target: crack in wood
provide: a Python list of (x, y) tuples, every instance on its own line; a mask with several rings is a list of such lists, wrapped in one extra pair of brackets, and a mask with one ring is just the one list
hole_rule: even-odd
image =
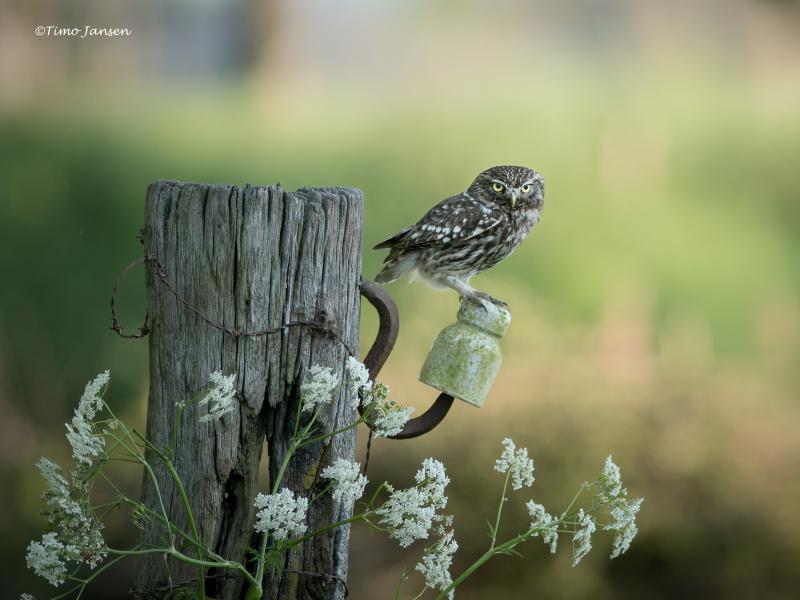
[[(342, 325), (337, 334), (352, 348), (357, 348), (360, 304), (357, 293), (361, 268), (361, 234), (363, 226), (363, 199), (361, 191), (341, 188), (305, 189), (293, 193), (274, 187), (214, 185), (158, 181), (148, 188), (144, 235), (145, 246), (166, 266), (175, 289), (210, 319), (242, 331), (283, 325), (291, 315), (304, 314)], [(258, 474), (267, 459), (271, 475), (287, 447), (290, 428), (285, 423), (294, 413), (298, 388), (308, 365), (322, 364), (342, 376), (347, 352), (335, 338), (316, 328), (286, 327), (259, 337), (234, 337), (207, 325), (174, 297), (151, 268), (146, 275), (150, 324), (150, 384), (147, 435), (157, 445), (167, 444), (177, 401), (186, 401), (205, 386), (211, 371), (238, 372), (237, 387), (241, 400), (237, 411), (215, 423), (199, 423), (202, 409), (195, 404), (187, 407), (174, 451), (176, 466), (186, 485), (201, 537), (222, 556), (242, 561), (251, 539)], [(288, 558), (293, 574), (280, 574), (266, 581), (268, 598), (343, 598), (346, 588), (333, 582), (346, 579), (347, 535), (337, 535), (306, 543)], [(355, 432), (347, 432), (330, 443), (313, 446), (293, 460), (284, 484), (298, 493), (306, 493), (307, 476), (337, 457), (353, 458)], [(163, 559), (146, 555), (138, 563), (135, 587), (142, 597), (161, 597), (167, 578)], [(187, 519), (167, 474), (160, 468), (157, 475), (172, 521), (188, 530)], [(348, 512), (327, 497), (309, 510), (308, 527), (312, 530)], [(341, 427), (353, 418), (345, 391), (320, 418), (326, 430)], [(211, 576), (215, 597), (227, 600), (241, 596), (241, 578)], [(173, 581), (191, 581), (197, 571), (182, 563), (169, 562)], [(155, 507), (154, 486), (145, 478), (142, 499), (148, 506)], [(156, 523), (142, 535), (146, 544), (161, 537)], [(261, 457), (265, 436), (269, 445), (268, 457)]]

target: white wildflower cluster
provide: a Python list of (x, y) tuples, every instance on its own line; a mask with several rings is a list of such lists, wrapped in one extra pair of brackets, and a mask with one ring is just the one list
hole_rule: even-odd
[(638, 532), (638, 528), (635, 521), (637, 515), (640, 509), (643, 499), (639, 498), (634, 500), (622, 502), (614, 507), (611, 514), (615, 522), (604, 526), (604, 529), (614, 530), (617, 532), (614, 538), (612, 552), (610, 558), (615, 558), (626, 552)]
[(102, 453), (105, 442), (104, 436), (95, 432), (93, 420), (98, 411), (102, 410), (103, 402), (100, 393), (110, 380), (109, 370), (98, 375), (86, 385), (84, 392), (74, 413), (71, 423), (66, 425), (67, 429), (66, 437), (72, 447), (74, 459), (85, 466), (91, 466)]
[(313, 411), (317, 406), (327, 404), (332, 400), (333, 391), (339, 386), (339, 382), (330, 368), (317, 365), (313, 365), (308, 371), (308, 375), (305, 382), (301, 386), (300, 391), (302, 406), (302, 411), (306, 412)]
[[(105, 543), (102, 537), (101, 527), (88, 505), (88, 488), (74, 477), (71, 485), (63, 475), (59, 466), (46, 458), (42, 458), (36, 465), (49, 485), (42, 497), (47, 506), (46, 514), (53, 530), (45, 534), (40, 541), (32, 541), (28, 546), (26, 558), (27, 566), (46, 579), (55, 587), (64, 583), (68, 562), (83, 563), (93, 568), (106, 556)], [(72, 495), (78, 495), (81, 499), (76, 501)]]
[(268, 535), (271, 534), (276, 541), (286, 540), (291, 536), (303, 535), (307, 528), (305, 523), (308, 506), (308, 499), (302, 496), (295, 497), (294, 493), (286, 488), (282, 488), (278, 493), (267, 495), (259, 493), (255, 500), (254, 505), (258, 510), (256, 514), (255, 530)]
[(610, 454), (605, 462), (603, 471), (596, 482), (600, 490), (600, 496), (608, 501), (612, 501), (620, 495), (628, 493), (623, 489), (621, 479), (621, 473), (619, 468), (613, 461)]
[(380, 382), (375, 382), (368, 397), (364, 401), (366, 406), (371, 405), (371, 420), (373, 424), (373, 433), (378, 437), (389, 437), (399, 434), (405, 426), (414, 410), (414, 407), (404, 407), (395, 401), (388, 398), (389, 388)]
[(333, 480), (333, 496), (334, 500), (340, 501), (347, 506), (351, 506), (354, 502), (362, 496), (368, 480), (361, 472), (359, 463), (341, 458), (337, 458), (331, 465), (322, 470), (322, 477)]
[(576, 515), (577, 527), (573, 535), (573, 567), (578, 565), (583, 558), (588, 554), (591, 549), (591, 537), (597, 528), (594, 519), (581, 508)]
[[(382, 383), (370, 380), (367, 367), (354, 357), (348, 357), (345, 366), (346, 377), (345, 383), (352, 394), (351, 408), (355, 410), (360, 406), (365, 409), (370, 408), (370, 412), (367, 418), (372, 423), (374, 435), (381, 437), (389, 437), (399, 434), (403, 429), (414, 411), (414, 407), (405, 407), (388, 398), (389, 388)], [(331, 401), (333, 392), (340, 384), (329, 367), (312, 366), (307, 380), (301, 387), (302, 411), (311, 411), (317, 406)]]
[(41, 498), (47, 507), (45, 512), (53, 532), (66, 548), (75, 549), (70, 558), (94, 568), (106, 556), (105, 543), (101, 532), (102, 524), (97, 521), (89, 502), (89, 488), (74, 474), (70, 477), (71, 483), (67, 481), (58, 465), (46, 458), (41, 458), (36, 465), (49, 486)]
[(352, 408), (357, 409), (360, 403), (365, 407), (372, 400), (371, 393), (373, 387), (373, 383), (370, 379), (368, 369), (364, 364), (354, 357), (351, 356), (347, 359), (345, 367), (347, 375), (347, 383), (349, 388), (353, 395)]
[[(427, 549), (421, 560), (416, 564), (415, 569), (425, 577), (426, 587), (443, 591), (452, 584), (452, 578), (449, 570), (458, 547), (457, 543), (454, 539), (454, 531), (440, 528), (441, 537), (436, 544)], [(455, 594), (452, 589), (447, 596), (452, 600)]]
[(353, 358), (349, 357), (346, 367), (348, 374), (348, 384), (356, 395), (352, 405), (353, 409), (358, 408), (359, 401), (364, 409), (371, 407), (370, 421), (372, 422), (374, 435), (378, 437), (389, 437), (399, 434), (403, 429), (414, 411), (414, 407), (405, 407), (392, 400), (388, 399), (389, 387), (379, 382), (370, 380), (368, 370), (364, 364)]
[(77, 553), (75, 548), (62, 543), (54, 531), (43, 535), (41, 541), (33, 541), (29, 544), (26, 559), (27, 566), (40, 576), (44, 578), (52, 585), (57, 587), (64, 582), (67, 571), (67, 561), (74, 559)]
[(20, 600), (36, 600), (34, 596), (28, 593), (22, 593), (20, 597)]
[(611, 516), (614, 521), (603, 526), (603, 530), (612, 530), (616, 532), (611, 555), (612, 559), (617, 557), (626, 552), (638, 532), (635, 520), (644, 499), (640, 498), (632, 500), (627, 500), (627, 491), (622, 485), (619, 467), (613, 461), (610, 455), (606, 460), (603, 471), (596, 482), (599, 490), (598, 497), (601, 503), (611, 506)]
[(400, 546), (404, 548), (419, 539), (427, 539), (434, 521), (441, 521), (444, 517), (437, 514), (437, 510), (445, 508), (447, 501), (445, 491), (450, 479), (446, 476), (444, 464), (434, 459), (430, 458), (424, 460), (415, 477), (416, 486), (401, 490), (395, 490), (387, 485), (390, 495), (389, 499), (375, 512), (381, 517), (380, 524), (387, 528), (390, 536), (398, 540)]
[(541, 534), (545, 544), (549, 545), (551, 553), (555, 553), (557, 549), (559, 518), (557, 519), (548, 513), (542, 505), (534, 502), (531, 500), (526, 505), (528, 511), (531, 518), (531, 528), (538, 530), (532, 535), (535, 537)]
[(236, 374), (223, 375), (221, 371), (216, 371), (210, 374), (209, 385), (209, 389), (199, 401), (199, 405), (209, 405), (209, 412), (198, 419), (202, 422), (209, 422), (219, 420), (223, 416), (233, 411), (236, 406), (235, 400), (236, 396), (235, 384)]
[(373, 424), (374, 422), (374, 434), (379, 437), (391, 437), (400, 433), (403, 429), (414, 411), (414, 407), (405, 407), (392, 400), (388, 400), (377, 405), (374, 409)]
[(59, 465), (47, 458), (42, 457), (37, 461), (36, 466), (40, 473), (47, 483), (48, 487), (43, 496), (43, 500), (49, 503), (48, 498), (56, 498), (60, 499), (69, 497), (69, 484), (63, 476)]
[(102, 526), (95, 517), (90, 502), (90, 488), (82, 476), (102, 458), (105, 444), (105, 436), (97, 432), (93, 419), (103, 407), (103, 401), (100, 395), (110, 379), (109, 371), (104, 371), (87, 384), (73, 415), (71, 423), (67, 424), (67, 438), (72, 448), (75, 465), (70, 473), (64, 473), (59, 465), (44, 457), (35, 464), (48, 485), (42, 496), (50, 529), (39, 541), (33, 540), (27, 548), (27, 566), (56, 586), (64, 582), (68, 562), (83, 563), (94, 569), (107, 555), (105, 542), (101, 534)]
[(501, 457), (495, 461), (495, 470), (506, 474), (510, 469), (512, 480), (512, 486), (514, 490), (520, 490), (523, 486), (531, 487), (534, 481), (533, 473), (534, 469), (533, 460), (529, 458), (527, 448), (516, 448), (514, 442), (509, 438), (505, 438), (502, 443), (504, 447)]

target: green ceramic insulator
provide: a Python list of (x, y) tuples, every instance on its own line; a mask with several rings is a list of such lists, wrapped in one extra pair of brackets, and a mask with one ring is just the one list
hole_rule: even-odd
[(458, 312), (457, 321), (440, 332), (433, 344), (420, 372), (419, 381), (477, 407), (482, 406), (500, 367), (502, 358), (499, 339), (506, 333), (511, 320), (511, 315), (507, 308), (488, 303), (467, 300), (463, 302)]

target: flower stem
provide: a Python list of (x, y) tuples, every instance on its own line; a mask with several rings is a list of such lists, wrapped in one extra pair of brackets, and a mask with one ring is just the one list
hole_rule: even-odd
[(334, 436), (340, 433), (345, 432), (354, 428), (362, 422), (360, 418), (359, 420), (352, 423), (344, 427), (329, 433), (324, 433), (304, 441), (300, 445), (300, 447), (310, 445)]
[(400, 593), (402, 584), (407, 581), (414, 568), (412, 567), (403, 572), (397, 585), (395, 589), (395, 593), (394, 600), (400, 600)]
[(581, 494), (586, 488), (586, 483), (583, 483), (579, 488), (568, 505), (563, 512), (559, 520), (563, 521), (578, 499)]
[[(173, 480), (177, 489), (193, 535), (198, 545), (202, 547), (202, 541), (199, 535), (191, 506), (186, 492), (185, 487), (170, 458), (162, 452), (143, 436), (134, 429), (133, 432), (145, 445), (149, 449), (154, 452), (163, 463)], [(201, 600), (205, 600), (205, 569), (198, 565), (198, 590)], [(197, 551), (198, 559), (202, 557), (204, 552)]]
[(509, 468), (505, 478), (503, 488), (494, 526), (492, 530), (490, 549), (494, 549), (498, 531), (502, 512), (506, 499), (506, 494), (509, 480), (511, 473), (511, 469)]
[(536, 533), (540, 532), (542, 528), (532, 528), (498, 546), (494, 546), (488, 550), (471, 565), (443, 591), (436, 596), (435, 600), (442, 600), (447, 597), (448, 593), (453, 590), (461, 584), (480, 567), (496, 554), (506, 554), (520, 543), (526, 540)]
[(412, 600), (419, 600), (425, 593), (429, 588), (426, 584), (422, 589)]
[(125, 556), (130, 556), (150, 554), (161, 554), (169, 556), (181, 561), (198, 566), (213, 568), (232, 569), (241, 572), (248, 581), (255, 583), (255, 579), (253, 577), (241, 563), (234, 561), (210, 561), (193, 558), (179, 551), (173, 547), (167, 548), (152, 548), (125, 550), (121, 550), (106, 548), (109, 554)]
[(159, 513), (136, 501), (122, 495), (121, 501), (131, 507), (136, 508), (141, 508), (151, 517), (158, 519), (170, 533), (170, 535), (174, 532), (188, 542), (194, 545), (197, 549), (202, 551), (210, 556), (215, 556), (215, 554), (207, 548), (203, 546), (193, 537), (175, 525), (165, 520)]
[[(246, 600), (257, 600), (261, 598), (263, 594), (261, 583), (263, 579), (268, 538), (269, 536), (266, 530), (262, 536), (258, 555), (258, 559), (255, 578), (246, 595)], [(280, 466), (273, 485), (272, 492), (274, 494), (278, 492), (283, 476), (294, 453), (298, 447), (293, 436), (292, 441), (288, 449)], [(297, 407), (299, 412), (301, 407)]]
[(469, 567), (444, 590), (439, 593), (434, 600), (442, 600), (447, 597), (449, 592), (457, 587), (473, 573), (491, 558), (497, 552), (493, 547), (487, 551)]
[(125, 558), (125, 556), (120, 556), (105, 563), (99, 567), (88, 577), (82, 580), (75, 586), (53, 598), (52, 600), (60, 600), (61, 598), (65, 598), (77, 591), (79, 596), (88, 584), (102, 573), (110, 568), (118, 562)]
[(285, 548), (291, 548), (322, 534), (328, 531), (342, 526), (351, 523), (364, 519), (372, 513), (368, 511), (337, 522), (332, 523), (300, 538), (298, 538), (284, 545)]
[[(180, 496), (185, 511), (187, 515), (191, 531), (199, 547), (204, 547), (199, 535), (194, 517), (185, 488), (174, 466), (169, 459), (165, 463), (167, 469), (174, 480)], [(202, 566), (198, 565), (198, 590), (201, 600), (206, 600), (205, 589), (205, 570)], [(197, 555), (199, 559), (203, 556), (203, 552), (197, 549)]]

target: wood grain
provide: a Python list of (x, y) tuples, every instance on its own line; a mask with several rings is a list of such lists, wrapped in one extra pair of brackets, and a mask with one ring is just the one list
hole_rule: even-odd
[[(278, 327), (298, 319), (326, 324), (351, 348), (358, 348), (359, 300), (363, 198), (361, 191), (341, 188), (303, 189), (291, 193), (277, 187), (218, 185), (157, 181), (148, 188), (144, 236), (146, 251), (158, 258), (175, 290), (204, 316), (231, 329), (247, 331)], [(259, 470), (268, 471), (271, 481), (286, 451), (304, 372), (313, 364), (327, 366), (340, 375), (349, 351), (338, 339), (318, 329), (297, 325), (258, 337), (234, 337), (208, 325), (186, 308), (149, 268), (147, 278), (148, 306), (151, 321), (150, 346), (150, 377), (147, 435), (157, 446), (168, 447), (177, 402), (187, 402), (206, 385), (210, 372), (236, 373), (240, 404), (237, 410), (214, 423), (199, 423), (206, 409), (194, 403), (184, 412), (173, 452), (175, 464), (185, 484), (200, 535), (210, 548), (226, 558), (245, 561), (245, 548), (258, 545), (253, 536), (254, 506)], [(344, 598), (347, 570), (348, 530), (342, 529), (306, 543), (287, 558), (286, 571), (267, 580), (265, 598)], [(305, 449), (292, 460), (284, 481), (288, 488), (309, 495), (319, 484), (317, 473), (337, 457), (353, 458), (354, 431)], [(135, 593), (140, 597), (163, 597), (170, 585), (197, 577), (195, 567), (147, 554), (138, 563)], [(166, 470), (160, 467), (155, 473), (171, 520), (186, 531), (190, 530), (177, 493)], [(223, 599), (240, 598), (244, 582), (232, 573), (208, 573), (207, 594)], [(314, 504), (308, 516), (309, 531), (349, 515), (328, 497)], [(321, 423), (329, 431), (354, 419), (345, 390), (323, 413)], [(164, 529), (156, 522), (143, 532), (143, 543), (164, 544)], [(146, 475), (143, 481), (143, 503), (156, 511), (155, 485)], [(192, 556), (191, 548), (176, 542), (180, 549)], [(262, 461), (265, 440), (269, 454)]]

